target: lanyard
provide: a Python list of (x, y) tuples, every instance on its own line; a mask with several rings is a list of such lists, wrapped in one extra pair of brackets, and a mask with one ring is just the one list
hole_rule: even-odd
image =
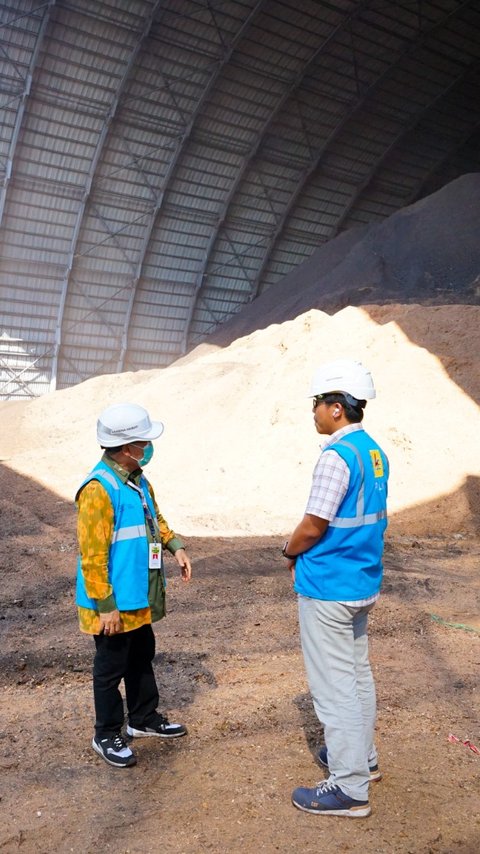
[(157, 520), (152, 515), (144, 494), (143, 490), (131, 481), (127, 481), (128, 486), (135, 490), (140, 496), (145, 516), (152, 538), (153, 542), (159, 542), (159, 532)]

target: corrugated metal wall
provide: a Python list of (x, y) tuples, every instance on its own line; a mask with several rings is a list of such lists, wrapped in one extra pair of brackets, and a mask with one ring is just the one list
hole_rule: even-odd
[(169, 364), (265, 289), (273, 286), (324, 242), (353, 225), (380, 220), (418, 197), (434, 176), (478, 170), (480, 9), (479, 2), (328, 2), (284, 0), (127, 0), (20, 1), (0, 4), (0, 106), (0, 286), (1, 290), (0, 397), (14, 398), (64, 387), (101, 373), (157, 367)]

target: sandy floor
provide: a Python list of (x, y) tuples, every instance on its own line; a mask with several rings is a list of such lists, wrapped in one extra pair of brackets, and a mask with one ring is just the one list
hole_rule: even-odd
[[(345, 309), (332, 317), (313, 309), (293, 320), (251, 334), (223, 349), (206, 345), (169, 369), (98, 378), (38, 400), (0, 403), (4, 442), (0, 467), (0, 642), (0, 851), (141, 854), (218, 854), (370, 852), (377, 854), (477, 854), (480, 850), (479, 786), (480, 756), (463, 744), (448, 742), (449, 733), (480, 747), (478, 677), (480, 658), (480, 487), (478, 439), (480, 428), (480, 307), (388, 305)], [(358, 822), (301, 814), (289, 803), (292, 788), (324, 777), (313, 756), (323, 737), (308, 694), (299, 645), (295, 598), (278, 549), (303, 512), (319, 444), (307, 397), (312, 369), (321, 361), (341, 356), (359, 357), (372, 369), (379, 395), (367, 408), (366, 425), (388, 451), (392, 469), (384, 593), (371, 618), (371, 649), (379, 700), (378, 743), (384, 779), (371, 787), (372, 817)], [(78, 633), (73, 597), (76, 547), (73, 493), (98, 458), (94, 421), (103, 407), (121, 399), (142, 403), (167, 424), (148, 471), (167, 520), (186, 538), (194, 566), (194, 581), (185, 586), (170, 565), (169, 617), (156, 627), (158, 654), (155, 663), (165, 713), (188, 724), (189, 736), (171, 744), (136, 741), (139, 765), (125, 771), (110, 768), (92, 751), (91, 640)]]
[(463, 744), (448, 743), (449, 733), (479, 744), (478, 666), (480, 659), (480, 624), (478, 616), (480, 542), (471, 536), (421, 538), (391, 533), (387, 546), (384, 594), (371, 619), (371, 650), (379, 697), (378, 742), (384, 779), (371, 787), (372, 817), (362, 821), (311, 816), (293, 809), (290, 792), (298, 784), (310, 784), (324, 776), (313, 755), (323, 738), (307, 691), (299, 646), (294, 597), (279, 554), (277, 538), (189, 538), (196, 576), (190, 585), (183, 584), (170, 564), (170, 614), (157, 628), (156, 670), (166, 712), (189, 725), (189, 736), (173, 743), (137, 740), (138, 766), (122, 771), (110, 768), (92, 751), (91, 640), (78, 634), (73, 604), (74, 516), (72, 505), (32, 481), (3, 470), (0, 515), (2, 586), (0, 598), (2, 656), (0, 660), (0, 811), (0, 851), (38, 854), (109, 851), (119, 854), (173, 854), (277, 852), (375, 852), (379, 854), (477, 854), (480, 849), (478, 805), (480, 757)]

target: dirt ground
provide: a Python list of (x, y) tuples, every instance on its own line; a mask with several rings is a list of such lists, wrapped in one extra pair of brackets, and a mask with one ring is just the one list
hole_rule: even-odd
[(383, 780), (371, 786), (372, 816), (362, 821), (309, 815), (298, 811), (289, 802), (292, 788), (324, 778), (313, 756), (323, 737), (307, 689), (299, 644), (295, 600), (276, 538), (189, 538), (188, 547), (194, 563), (194, 581), (184, 585), (169, 562), (169, 616), (157, 626), (156, 670), (165, 712), (189, 726), (189, 737), (170, 743), (135, 740), (138, 766), (122, 770), (109, 767), (92, 751), (91, 640), (78, 632), (74, 607), (75, 521), (73, 506), (28, 478), (2, 467), (0, 513), (2, 585), (0, 593), (0, 852), (115, 852), (119, 854), (174, 854), (280, 852), (371, 852), (385, 854), (477, 854), (480, 849), (479, 785), (480, 757), (465, 745), (447, 741), (450, 733), (479, 745), (478, 667), (480, 663), (479, 576), (480, 540), (468, 534), (427, 539), (397, 534), (393, 525), (387, 542), (384, 593), (371, 618), (371, 656), (379, 691), (378, 743)]

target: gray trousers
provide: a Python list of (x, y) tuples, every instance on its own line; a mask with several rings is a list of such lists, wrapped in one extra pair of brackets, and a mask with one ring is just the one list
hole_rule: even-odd
[(346, 795), (359, 800), (368, 800), (369, 766), (377, 763), (377, 755), (373, 740), (376, 716), (376, 699), (374, 682), (368, 656), (368, 643), (367, 630), (368, 614), (373, 605), (358, 607), (346, 606), (334, 601), (318, 600), (299, 595), (298, 600), (301, 643), (309, 686), (316, 714), (323, 726), (328, 753), (330, 780), (339, 786)]

